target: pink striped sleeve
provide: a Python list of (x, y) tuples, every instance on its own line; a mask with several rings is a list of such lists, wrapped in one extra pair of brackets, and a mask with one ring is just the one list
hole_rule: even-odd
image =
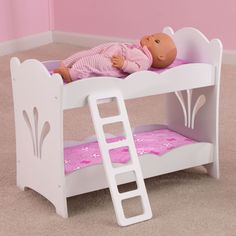
[(94, 55), (98, 53), (102, 53), (100, 52), (105, 49), (106, 48), (108, 48), (106, 47), (112, 44), (110, 43), (106, 43), (108, 44), (102, 44), (95, 47), (87, 50), (79, 51), (79, 52), (74, 54), (62, 61), (62, 64), (66, 66), (67, 67), (71, 67), (75, 62), (84, 57)]
[(134, 62), (134, 61), (125, 60), (124, 64), (122, 68), (123, 71), (129, 73), (129, 74), (132, 73), (143, 70), (148, 70), (150, 68), (150, 64), (148, 60), (142, 59), (140, 59)]

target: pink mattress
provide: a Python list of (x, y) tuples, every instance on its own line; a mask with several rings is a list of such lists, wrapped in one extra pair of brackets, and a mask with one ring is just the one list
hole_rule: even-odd
[[(161, 73), (167, 70), (175, 67), (180, 65), (187, 64), (188, 64), (188, 62), (184, 60), (176, 58), (174, 62), (169, 66), (163, 69), (151, 68), (149, 70), (157, 73)], [(49, 70), (50, 74), (53, 74), (53, 71), (51, 70)]]
[[(190, 144), (194, 143), (195, 141), (188, 138), (173, 131), (166, 129), (161, 129), (150, 131), (137, 133), (133, 135), (138, 156), (149, 153), (159, 156), (175, 148), (183, 145)], [(64, 153), (65, 173), (67, 174), (81, 168), (83, 168), (94, 165), (101, 164), (102, 160), (98, 146), (98, 142), (89, 142), (91, 143), (80, 144), (72, 147), (68, 147), (64, 149)], [(111, 160), (114, 163), (124, 163), (128, 162), (130, 158), (129, 155), (128, 148), (124, 147), (110, 150)], [(107, 139), (107, 143), (118, 141), (124, 139), (124, 136), (112, 138)]]

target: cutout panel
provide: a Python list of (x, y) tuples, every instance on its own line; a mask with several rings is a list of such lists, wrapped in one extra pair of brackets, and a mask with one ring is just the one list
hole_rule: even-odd
[(41, 158), (42, 154), (42, 151), (43, 143), (45, 139), (49, 133), (50, 129), (50, 125), (48, 121), (46, 121), (44, 122), (42, 127), (40, 131), (39, 119), (39, 115), (38, 110), (35, 106), (33, 109), (32, 116), (31, 114), (32, 121), (30, 121), (30, 117), (26, 111), (24, 109), (22, 112), (23, 117), (28, 128), (32, 142), (33, 150), (34, 155), (39, 158)]
[(40, 137), (39, 148), (39, 158), (43, 157), (42, 156), (42, 151), (43, 143), (46, 137), (49, 133), (50, 129), (50, 125), (49, 122), (45, 122), (42, 128)]
[(38, 118), (39, 120), (38, 115), (38, 110), (35, 106), (33, 109), (34, 124), (35, 138), (36, 155), (37, 157), (39, 156), (39, 152), (38, 139), (38, 123), (39, 121)]
[(22, 114), (24, 119), (29, 130), (30, 135), (32, 142), (33, 148), (33, 152), (35, 156), (36, 154), (36, 150), (34, 136), (32, 126), (28, 115), (26, 111), (24, 110), (23, 109)]
[(183, 112), (184, 120), (184, 125), (189, 128), (194, 129), (194, 124), (196, 115), (201, 108), (203, 107), (206, 102), (206, 96), (202, 94), (199, 96), (197, 98), (194, 104), (193, 101), (193, 90), (191, 89), (187, 90), (186, 91), (186, 95), (184, 95), (184, 91), (176, 91), (175, 94), (181, 106)]
[[(134, 171), (129, 171), (131, 172), (126, 172), (121, 174), (117, 174), (115, 177), (117, 186), (119, 193), (122, 193), (135, 190), (137, 189), (137, 180), (136, 175)], [(118, 185), (120, 181), (124, 180), (122, 179), (128, 180), (126, 179), (131, 180), (129, 179), (133, 178), (131, 179), (135, 181), (130, 183), (124, 184), (122, 184)]]
[(117, 98), (113, 97), (112, 98), (106, 99), (101, 99), (97, 100), (97, 104), (99, 112), (100, 117), (103, 118), (107, 117), (116, 116), (120, 114), (119, 107), (118, 108)]
[(130, 148), (126, 146), (122, 146), (124, 147), (114, 148), (109, 150), (109, 155), (111, 159), (112, 167), (114, 168), (118, 168), (124, 166), (131, 165), (132, 163), (131, 157), (129, 149)]
[(104, 125), (103, 124), (103, 129), (104, 133), (110, 133), (125, 136), (122, 134), (125, 134), (124, 129), (123, 123), (121, 122), (115, 122), (117, 123), (112, 123)]
[(144, 210), (142, 205), (142, 201), (140, 196), (139, 196), (131, 198), (122, 200), (122, 204), (124, 212), (125, 217), (128, 218), (133, 217), (135, 216), (144, 214)]

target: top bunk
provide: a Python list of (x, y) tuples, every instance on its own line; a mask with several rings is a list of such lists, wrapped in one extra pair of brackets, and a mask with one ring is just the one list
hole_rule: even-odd
[(184, 28), (174, 32), (170, 27), (166, 27), (163, 31), (172, 37), (177, 47), (177, 60), (185, 62), (179, 63), (175, 66), (171, 66), (163, 71), (152, 70), (135, 72), (122, 79), (118, 78), (104, 76), (96, 77), (92, 77), (72, 82), (68, 84), (64, 84), (60, 74), (50, 74), (50, 71), (57, 67), (60, 61), (52, 61), (40, 62), (33, 59), (27, 60), (22, 63), (16, 58), (11, 59), (11, 69), (13, 81), (19, 77), (20, 83), (25, 83), (25, 86), (35, 87), (37, 89), (47, 87), (57, 87), (61, 89), (63, 109), (69, 109), (83, 106), (87, 104), (87, 96), (95, 92), (118, 90), (122, 93), (124, 99), (129, 99), (172, 92), (210, 86), (214, 86), (219, 84), (222, 55), (222, 45), (219, 39), (214, 39), (210, 41), (199, 31), (193, 28)]

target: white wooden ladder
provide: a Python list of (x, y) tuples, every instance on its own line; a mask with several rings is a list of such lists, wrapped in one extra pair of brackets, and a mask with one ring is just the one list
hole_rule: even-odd
[[(118, 224), (122, 226), (125, 226), (147, 220), (152, 217), (152, 213), (146, 189), (139, 161), (137, 154), (129, 121), (125, 105), (124, 100), (120, 91), (116, 90), (114, 91), (95, 93), (91, 94), (88, 98), (88, 101), (93, 122), (99, 145), (100, 150), (107, 179), (113, 203)], [(104, 125), (112, 124), (118, 122), (123, 124), (125, 139), (115, 142), (107, 143), (104, 131)], [(120, 193), (118, 189), (116, 180), (116, 176), (124, 174), (129, 172), (133, 172), (136, 176), (137, 189), (130, 191)], [(128, 147), (130, 156), (130, 160), (128, 164), (117, 167), (113, 167), (110, 157), (109, 150), (115, 149), (121, 147)], [(124, 210), (122, 205), (122, 201), (128, 199), (134, 198), (136, 197), (140, 197), (143, 211), (142, 214), (133, 216), (129, 218), (125, 217)], [(119, 115), (107, 117), (101, 118), (98, 107), (99, 101), (103, 100), (107, 100), (111, 101), (115, 98), (116, 99), (119, 112)]]

